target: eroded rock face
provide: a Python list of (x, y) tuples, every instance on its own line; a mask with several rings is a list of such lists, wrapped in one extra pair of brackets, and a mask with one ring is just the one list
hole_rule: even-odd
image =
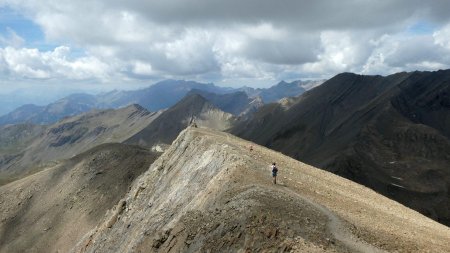
[[(157, 248), (161, 248), (166, 240), (155, 235), (172, 229), (186, 213), (193, 211), (206, 204), (210, 194), (222, 186), (217, 182), (221, 178), (225, 178), (238, 164), (239, 159), (237, 155), (229, 151), (233, 148), (225, 144), (215, 143), (207, 138), (194, 137), (195, 132), (190, 132), (181, 136), (164, 154), (164, 158), (155, 162), (145, 174), (139, 178), (125, 200), (116, 207), (115, 213), (105, 226), (96, 233), (93, 240), (99, 244), (92, 244), (92, 249), (88, 247), (87, 252), (97, 250), (115, 252), (125, 252), (132, 248), (138, 247), (142, 244), (150, 244)], [(126, 203), (126, 207), (123, 213), (116, 215), (123, 207), (122, 203)], [(111, 230), (107, 229), (111, 225)]]
[[(306, 252), (377, 252), (383, 250), (405, 252), (429, 249), (445, 250), (450, 249), (450, 244), (445, 238), (450, 235), (449, 229), (364, 187), (326, 172), (311, 167), (277, 153), (256, 145), (250, 151), (249, 146), (254, 145), (231, 135), (202, 128), (189, 128), (182, 132), (172, 145), (144, 174), (137, 179), (128, 193), (106, 216), (101, 225), (86, 234), (72, 250), (72, 252), (253, 252), (264, 250), (270, 252), (287, 252), (291, 251)], [(269, 163), (276, 160), (280, 167), (280, 185), (272, 185)]]

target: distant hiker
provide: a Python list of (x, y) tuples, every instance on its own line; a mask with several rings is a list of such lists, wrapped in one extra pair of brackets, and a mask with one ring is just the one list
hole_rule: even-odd
[(253, 146), (250, 146), (250, 151), (253, 151)]
[(190, 121), (189, 125), (195, 128), (197, 128), (198, 127), (196, 123), (195, 118), (193, 115), (190, 120)]
[(276, 163), (272, 163), (271, 167), (272, 169), (272, 171), (273, 183), (276, 184), (276, 180), (278, 169), (276, 166)]

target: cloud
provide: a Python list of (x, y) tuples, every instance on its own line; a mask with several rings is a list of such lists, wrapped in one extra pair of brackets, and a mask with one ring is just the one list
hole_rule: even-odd
[(21, 37), (12, 29), (8, 27), (6, 29), (7, 32), (6, 35), (1, 35), (0, 33), (0, 45), (3, 46), (9, 46), (17, 48), (23, 46), (25, 40)]
[(94, 57), (87, 56), (74, 59), (69, 59), (70, 52), (70, 48), (62, 46), (56, 48), (52, 51), (46, 52), (41, 52), (36, 49), (23, 48), (19, 49), (11, 47), (0, 48), (0, 69), (3, 74), (7, 74), (10, 78), (25, 79), (48, 79), (55, 78), (79, 80), (92, 78), (101, 79), (110, 77), (109, 68), (108, 64), (101, 62)]
[[(450, 49), (438, 44), (439, 39), (432, 35), (422, 35), (398, 34), (396, 35), (385, 35), (373, 42), (375, 46), (366, 62), (361, 72), (367, 74), (392, 73), (402, 71), (427, 70), (433, 70), (449, 68), (450, 66)], [(441, 29), (438, 33), (442, 33)]]
[[(345, 71), (372, 74), (385, 74), (406, 70), (448, 68), (450, 52), (450, 18), (445, 10), (450, 9), (450, 2), (446, 0), (425, 1), (413, 0), (382, 0), (378, 1), (360, 0), (327, 1), (287, 0), (283, 1), (263, 0), (230, 1), (214, 0), (145, 0), (95, 0), (91, 1), (9, 0), (0, 0), (0, 4), (16, 10), (40, 26), (47, 41), (59, 45), (66, 45), (47, 51), (23, 47), (24, 43), (14, 31), (0, 36), (0, 67), (2, 75), (14, 78), (56, 79), (75, 80), (91, 79), (106, 83), (111, 80), (129, 82), (148, 79), (177, 78), (234, 83), (255, 79), (271, 82), (284, 78), (324, 78)], [(432, 30), (419, 33), (409, 29), (422, 22), (432, 24)]]
[(434, 32), (433, 36), (435, 44), (447, 49), (450, 50), (450, 24), (447, 24), (446, 26), (439, 30), (435, 32)]

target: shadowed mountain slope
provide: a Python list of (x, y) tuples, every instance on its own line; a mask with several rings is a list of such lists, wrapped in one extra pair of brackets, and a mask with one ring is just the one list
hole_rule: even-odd
[(101, 109), (122, 108), (134, 104), (138, 104), (151, 111), (156, 111), (168, 108), (180, 101), (188, 92), (194, 89), (220, 94), (234, 91), (230, 88), (219, 87), (212, 84), (204, 84), (191, 81), (173, 80), (166, 80), (157, 83), (147, 88), (131, 91), (114, 91), (97, 95), (81, 94), (73, 94), (57, 101), (46, 106), (24, 105), (9, 113), (0, 117), (0, 125), (24, 123), (45, 124), (52, 124), (66, 117), (77, 115), (95, 109)]
[[(128, 193), (106, 216), (103, 223), (85, 235), (71, 252), (304, 252), (423, 252), (427, 251), (446, 252), (450, 250), (450, 229), (365, 187), (322, 170), (317, 169), (268, 149), (218, 131), (191, 127), (181, 133), (171, 146), (142, 176), (137, 179)], [(275, 185), (271, 181), (269, 163), (276, 161), (279, 167), (279, 184)], [(248, 150), (253, 144), (253, 151)]]
[(147, 88), (133, 91), (115, 91), (99, 95), (97, 99), (100, 107), (114, 108), (131, 104), (138, 104), (151, 111), (155, 111), (168, 108), (174, 105), (178, 102), (190, 91), (194, 89), (220, 94), (231, 92), (231, 88), (218, 87), (213, 84), (205, 84), (192, 81), (174, 80), (166, 80), (157, 83)]
[[(145, 109), (138, 105), (132, 105), (121, 109), (115, 110), (93, 111), (69, 118), (67, 118), (55, 124), (48, 126), (37, 135), (27, 139), (27, 147), (14, 151), (4, 152), (0, 157), (0, 177), (10, 177), (18, 174), (22, 174), (42, 163), (68, 158), (73, 156), (102, 143), (122, 142), (141, 130), (159, 115), (159, 113), (150, 113)], [(21, 129), (21, 125), (9, 127)]]
[(306, 91), (314, 87), (318, 86), (324, 82), (324, 80), (308, 80), (306, 81), (299, 80), (288, 83), (284, 81), (282, 81), (275, 85), (271, 87), (267, 88), (258, 88), (256, 89), (248, 87), (239, 88), (238, 90), (244, 91), (251, 97), (261, 97), (264, 103), (268, 103), (275, 102), (283, 98), (288, 97), (295, 97), (300, 95)]
[(0, 117), (0, 125), (14, 124), (25, 123), (31, 123), (34, 118), (38, 115), (44, 111), (44, 106), (39, 106), (32, 104), (28, 104), (21, 106), (11, 112)]
[(262, 89), (260, 93), (258, 94), (263, 100), (266, 103), (274, 102), (282, 98), (287, 97), (297, 96), (300, 95), (306, 91), (301, 85), (303, 81), (295, 81), (290, 83), (284, 82), (286, 81), (282, 81), (277, 84), (267, 89)]
[(450, 120), (450, 70), (445, 71), (400, 73), (385, 77), (379, 76), (362, 76), (349, 73), (340, 74), (314, 89), (305, 93), (286, 107), (281, 104), (272, 104), (265, 106), (255, 114), (254, 118), (235, 127), (232, 132), (242, 137), (282, 152), (297, 159), (333, 172), (370, 187), (381, 193), (446, 224), (450, 224), (450, 142), (449, 138)]
[[(210, 83), (206, 84), (192, 81), (174, 80), (165, 80), (143, 89), (128, 91), (120, 91), (116, 90), (109, 92), (96, 95), (82, 94), (73, 94), (57, 101), (46, 106), (24, 105), (9, 113), (0, 117), (0, 125), (24, 123), (45, 124), (51, 124), (60, 120), (65, 117), (72, 116), (89, 111), (95, 108), (100, 109), (120, 108), (133, 104), (138, 104), (151, 111), (156, 111), (169, 108), (177, 103), (189, 93), (193, 90), (202, 95), (222, 110), (237, 115), (245, 111), (244, 115), (247, 115), (263, 104), (260, 97), (269, 102), (278, 100), (284, 97), (290, 97), (299, 95), (306, 89), (302, 88), (321, 83), (317, 81), (297, 81), (289, 83), (283, 82), (267, 89), (240, 88), (236, 89), (216, 86)], [(246, 98), (241, 94), (235, 92), (246, 92), (251, 99)], [(228, 93), (234, 93), (234, 95), (227, 96)]]
[(32, 175), (0, 187), (0, 252), (66, 252), (87, 232), (96, 226), (104, 216), (107, 210), (113, 207), (129, 189), (130, 184), (139, 175), (156, 159), (157, 155), (141, 148), (120, 144), (104, 144)]
[(203, 97), (197, 94), (189, 94), (174, 106), (166, 110), (146, 127), (139, 132), (128, 139), (125, 143), (139, 145), (149, 147), (153, 147), (155, 144), (170, 145), (174, 139), (178, 136), (181, 131), (194, 122), (199, 126), (203, 126), (221, 130), (229, 129), (235, 121), (235, 117), (234, 116), (219, 109)]
[(96, 107), (96, 100), (95, 96), (84, 94), (73, 94), (57, 101), (46, 106), (26, 105), (22, 106), (11, 112), (5, 115), (0, 117), (0, 125), (24, 123), (44, 124), (51, 124), (65, 117), (73, 116), (90, 110)]
[(246, 117), (257, 111), (257, 109), (261, 107), (263, 103), (260, 97), (251, 98), (243, 91), (224, 94), (218, 94), (204, 91), (200, 90), (191, 90), (187, 95), (196, 94), (201, 96), (220, 109), (225, 112), (230, 113), (236, 116)]

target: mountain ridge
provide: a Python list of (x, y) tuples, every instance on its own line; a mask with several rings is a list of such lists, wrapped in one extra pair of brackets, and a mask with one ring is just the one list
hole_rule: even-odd
[[(149, 123), (160, 115), (160, 112), (152, 113), (138, 105), (132, 105), (119, 109), (95, 110), (75, 116), (63, 119), (56, 123), (48, 126), (40, 126), (28, 125), (33, 129), (39, 132), (32, 133), (33, 138), (16, 138), (13, 143), (22, 143), (19, 148), (6, 150), (0, 153), (0, 177), (10, 178), (20, 174), (26, 173), (36, 167), (43, 163), (69, 158), (95, 146), (103, 143), (122, 142), (145, 127)], [(21, 124), (3, 127), (11, 129), (10, 131), (19, 131), (23, 128)], [(0, 145), (6, 145), (5, 142), (0, 142)]]
[(224, 112), (218, 108), (202, 96), (196, 93), (189, 94), (176, 104), (170, 108), (166, 110), (146, 127), (125, 141), (125, 143), (139, 145), (151, 148), (156, 145), (161, 145), (166, 146), (170, 145), (183, 129), (192, 124), (196, 124), (198, 126), (203, 126), (210, 127), (221, 130), (229, 129), (236, 120), (236, 119), (232, 114)]
[(279, 104), (266, 105), (253, 118), (230, 131), (240, 136), (280, 151), (302, 161), (330, 171), (368, 186), (427, 215), (449, 225), (450, 209), (448, 205), (450, 174), (447, 168), (450, 163), (450, 143), (445, 126), (449, 124), (449, 111), (446, 102), (446, 96), (450, 91), (450, 71), (397, 73), (386, 77), (378, 76), (366, 76), (349, 73), (341, 73), (320, 86), (301, 95), (288, 109)]
[[(450, 247), (448, 240), (450, 229), (365, 187), (327, 172), (309, 166), (268, 149), (225, 133), (209, 129), (190, 127), (182, 132), (167, 151), (135, 182), (125, 197), (112, 209), (99, 226), (87, 233), (71, 252), (177, 252), (213, 251), (218, 252), (267, 250), (281, 252), (289, 251), (302, 252), (395, 251), (399, 252), (426, 251), (430, 249), (437, 251), (447, 251)], [(279, 185), (273, 185), (270, 176), (269, 164), (275, 160), (280, 168)], [(253, 144), (253, 151), (248, 149)]]
[(143, 148), (114, 143), (116, 144), (102, 144), (55, 165), (47, 167), (36, 173), (0, 187), (0, 252), (67, 252), (83, 234), (95, 227), (108, 209), (113, 207), (127, 191), (133, 180), (149, 167), (158, 155)]
[[(274, 91), (276, 91), (275, 97), (276, 101), (284, 96), (296, 96), (304, 91), (301, 85), (310, 83), (310, 81), (297, 81), (287, 84), (286, 88), (279, 84), (267, 89), (239, 88), (233, 88), (217, 86), (211, 83), (199, 83), (194, 81), (174, 80), (165, 80), (141, 89), (128, 91), (122, 90), (115, 90), (94, 95), (82, 93), (75, 93), (60, 99), (45, 106), (38, 106), (30, 104), (25, 106), (21, 106), (10, 112), (0, 117), (0, 125), (24, 123), (45, 124), (52, 124), (65, 117), (73, 116), (94, 109), (116, 109), (127, 106), (131, 104), (139, 104), (148, 110), (153, 111), (157, 111), (168, 108), (174, 105), (178, 102), (192, 90), (200, 90), (205, 93), (213, 93), (218, 96), (243, 91), (255, 101), (256, 97), (260, 94), (265, 98)], [(264, 102), (253, 102), (249, 108), (258, 106)], [(253, 112), (253, 109), (249, 109), (248, 112)], [(215, 105), (220, 107), (220, 103)]]

